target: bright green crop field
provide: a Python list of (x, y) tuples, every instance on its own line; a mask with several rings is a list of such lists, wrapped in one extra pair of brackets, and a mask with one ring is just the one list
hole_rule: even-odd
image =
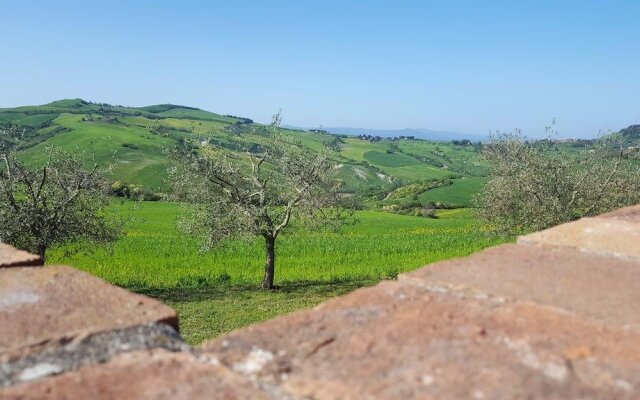
[(177, 219), (183, 211), (178, 204), (163, 202), (145, 202), (138, 204), (125, 202), (112, 205), (109, 211), (127, 217), (126, 235), (109, 248), (98, 248), (88, 253), (64, 254), (64, 249), (54, 249), (48, 256), (48, 264), (65, 263), (89, 272), (117, 285), (157, 298), (177, 309), (180, 315), (182, 334), (189, 343), (195, 344), (246, 325), (298, 309), (312, 306), (328, 298), (345, 293), (359, 287), (373, 284), (382, 279), (393, 279), (398, 274), (435, 261), (466, 255), (505, 240), (487, 234), (474, 219), (471, 210), (443, 210), (438, 220), (370, 211), (357, 212), (358, 223), (343, 228), (340, 232), (312, 232), (294, 228), (280, 237), (277, 243), (276, 282), (280, 288), (270, 293), (259, 289), (263, 262), (262, 243), (258, 240), (251, 243), (230, 242), (210, 252), (200, 253), (198, 239), (184, 235), (177, 228)]
[(451, 205), (461, 207), (469, 207), (473, 206), (473, 196), (480, 191), (488, 179), (484, 177), (463, 177), (461, 178), (452, 180), (452, 185), (437, 188), (426, 191), (418, 197), (420, 201), (427, 202), (440, 202)]

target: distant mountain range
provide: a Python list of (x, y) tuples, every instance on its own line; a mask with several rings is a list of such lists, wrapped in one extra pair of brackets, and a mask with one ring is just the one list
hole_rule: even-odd
[(323, 127), (322, 129), (333, 134), (358, 136), (359, 135), (368, 135), (386, 137), (412, 136), (416, 138), (438, 141), (444, 141), (468, 139), (475, 142), (488, 140), (488, 135), (478, 135), (446, 131), (442, 131), (420, 128), (410, 128), (391, 130), (393, 129), (371, 129), (363, 128), (341, 127)]

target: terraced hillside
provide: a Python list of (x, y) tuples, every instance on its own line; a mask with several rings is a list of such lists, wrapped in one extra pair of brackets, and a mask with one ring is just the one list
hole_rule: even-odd
[[(44, 146), (55, 145), (71, 151), (78, 149), (90, 149), (99, 164), (110, 166), (109, 179), (162, 192), (167, 189), (165, 179), (169, 161), (165, 150), (181, 144), (222, 146), (234, 150), (260, 145), (253, 134), (250, 138), (243, 134), (251, 130), (260, 132), (265, 127), (247, 118), (221, 115), (191, 107), (166, 104), (143, 107), (128, 107), (88, 102), (80, 99), (66, 99), (39, 106), (27, 106), (0, 110), (0, 145), (14, 149), (23, 159), (35, 164), (42, 159)], [(283, 130), (284, 134), (293, 138), (314, 151), (327, 151), (341, 167), (339, 177), (345, 182), (344, 191), (355, 193), (386, 193), (417, 181), (424, 182), (437, 181), (442, 184), (423, 186), (431, 188), (418, 193), (412, 192), (410, 200), (450, 203), (461, 206), (468, 206), (470, 197), (479, 187), (488, 170), (480, 159), (477, 146), (411, 139), (379, 139), (365, 140), (346, 135), (337, 136), (321, 131)]]

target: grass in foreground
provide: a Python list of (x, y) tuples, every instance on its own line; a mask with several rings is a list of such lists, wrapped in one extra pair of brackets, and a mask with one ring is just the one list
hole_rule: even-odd
[(312, 307), (332, 297), (341, 295), (360, 287), (372, 285), (377, 282), (373, 280), (361, 281), (354, 280), (343, 282), (308, 282), (290, 283), (274, 291), (264, 291), (257, 285), (233, 285), (223, 283), (185, 286), (170, 288), (128, 288), (142, 294), (156, 298), (179, 311), (181, 332), (187, 342), (194, 345), (223, 334), (257, 322), (263, 321), (301, 309)]
[(438, 220), (367, 211), (358, 212), (359, 223), (346, 227), (339, 233), (315, 232), (296, 230), (286, 233), (277, 240), (276, 282), (281, 288), (273, 293), (258, 290), (264, 261), (263, 244), (259, 239), (251, 243), (233, 242), (208, 253), (199, 253), (198, 240), (184, 235), (176, 229), (176, 220), (182, 211), (176, 203), (142, 203), (137, 209), (127, 202), (113, 206), (113, 211), (133, 218), (126, 235), (110, 248), (99, 248), (92, 252), (66, 256), (63, 249), (55, 249), (48, 258), (49, 263), (66, 263), (96, 275), (110, 282), (158, 299), (176, 308), (180, 315), (183, 335), (188, 342), (194, 344), (237, 328), (281, 314), (315, 305), (330, 297), (342, 294), (359, 287), (373, 284), (382, 279), (395, 278), (398, 274), (438, 260), (462, 256), (501, 242), (499, 238), (485, 235), (469, 210), (445, 210)]

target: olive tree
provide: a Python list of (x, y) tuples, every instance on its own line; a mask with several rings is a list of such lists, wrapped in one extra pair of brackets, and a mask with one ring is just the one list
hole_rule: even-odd
[[(286, 137), (277, 129), (281, 117), (278, 113), (268, 129), (260, 129), (244, 134), (242, 144), (236, 143), (231, 150), (206, 144), (196, 149), (184, 149), (176, 153), (176, 166), (169, 171), (175, 197), (187, 204), (190, 215), (182, 221), (182, 225), (189, 233), (205, 236), (204, 248), (208, 249), (226, 239), (261, 237), (265, 244), (265, 264), (262, 285), (264, 289), (273, 289), (276, 261), (276, 240), (290, 225), (294, 218), (304, 219), (306, 227), (313, 225), (336, 227), (348, 220), (350, 214), (339, 206), (339, 181), (335, 179), (337, 168), (325, 154), (312, 151), (290, 137)], [(237, 147), (245, 147), (244, 151)]]
[(483, 149), (484, 157), (490, 165), (491, 171), (489, 180), (476, 199), (479, 210), (479, 216), (499, 231), (509, 234), (519, 234), (543, 229), (586, 216), (592, 216), (620, 207), (640, 202), (640, 168), (637, 160), (631, 159), (627, 153), (615, 143), (615, 136), (604, 137), (583, 148), (570, 148), (552, 140), (545, 140), (530, 142), (524, 140), (519, 131), (509, 133), (498, 133)]
[(94, 165), (87, 170), (80, 156), (72, 155), (54, 147), (46, 147), (45, 152), (46, 159), (36, 167), (29, 167), (7, 151), (0, 152), (0, 240), (22, 249), (36, 253), (45, 259), (47, 250), (52, 246), (81, 241), (103, 243), (111, 241), (120, 235), (120, 225), (115, 221), (106, 219), (100, 212), (109, 203), (105, 190), (106, 186), (98, 174), (98, 166)]

